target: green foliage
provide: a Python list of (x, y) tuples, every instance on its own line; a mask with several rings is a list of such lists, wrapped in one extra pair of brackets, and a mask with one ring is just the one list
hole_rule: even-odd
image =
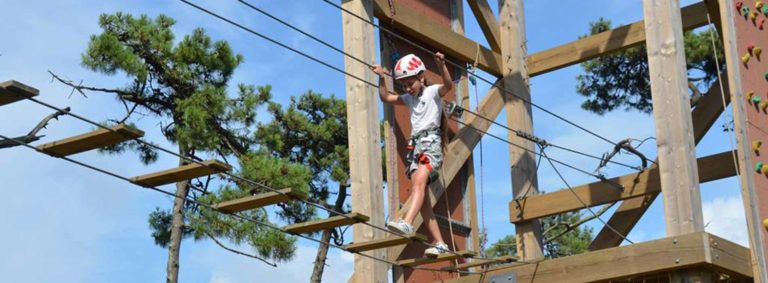
[[(593, 236), (592, 228), (586, 227), (577, 227), (548, 243), (545, 243), (543, 248), (545, 257), (550, 258), (556, 258), (565, 256), (578, 254), (586, 251), (592, 240)], [(557, 235), (566, 230), (566, 226), (556, 224), (561, 223), (577, 223), (581, 218), (580, 214), (576, 213), (566, 213), (566, 214), (550, 217), (542, 218), (543, 231), (547, 231), (545, 238)], [(516, 240), (515, 235), (507, 235), (490, 246), (485, 252), (488, 257), (498, 257), (517, 254)]]
[[(636, 110), (647, 113), (652, 112), (652, 105), (647, 57), (647, 51), (644, 44), (581, 63), (584, 73), (577, 76), (577, 92), (588, 99), (582, 103), (582, 108), (601, 115), (619, 108), (626, 110)], [(695, 82), (697, 87), (709, 88), (717, 77), (717, 70), (712, 43), (712, 36), (716, 38), (718, 58), (723, 58), (723, 52), (716, 33), (712, 29), (700, 32), (686, 32), (684, 41), (689, 79)], [(610, 21), (601, 18), (594, 22), (590, 23), (590, 35), (610, 30), (611, 26)], [(721, 60), (721, 70), (725, 69), (724, 60)]]

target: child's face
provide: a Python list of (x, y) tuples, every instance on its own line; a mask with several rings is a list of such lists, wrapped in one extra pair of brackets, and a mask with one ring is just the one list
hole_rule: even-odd
[(423, 86), (421, 79), (421, 75), (413, 76), (397, 80), (396, 82), (399, 88), (403, 91), (408, 93), (412, 95), (417, 95), (420, 93)]

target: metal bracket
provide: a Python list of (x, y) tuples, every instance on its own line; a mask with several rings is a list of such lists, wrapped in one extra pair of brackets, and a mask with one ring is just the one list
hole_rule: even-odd
[(499, 274), (492, 276), (490, 276), (488, 282), (493, 283), (516, 283), (516, 273), (514, 272), (508, 272), (506, 273)]

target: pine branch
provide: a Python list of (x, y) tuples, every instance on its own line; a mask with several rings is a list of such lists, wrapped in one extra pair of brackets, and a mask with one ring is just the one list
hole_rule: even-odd
[(47, 127), (50, 120), (54, 119), (58, 119), (59, 116), (65, 115), (69, 113), (71, 107), (66, 107), (62, 111), (58, 111), (47, 116), (43, 119), (26, 135), (18, 137), (12, 138), (10, 140), (6, 140), (0, 141), (0, 149), (5, 148), (14, 147), (20, 145), (18, 142), (26, 144), (33, 142), (38, 140), (45, 136), (37, 136), (37, 133), (41, 130)]
[(94, 87), (84, 86), (81, 84), (76, 84), (72, 81), (63, 79), (51, 71), (49, 70), (49, 74), (51, 74), (53, 78), (57, 80), (61, 83), (71, 87), (76, 91), (80, 93), (87, 98), (83, 90), (115, 94), (122, 100), (125, 100), (142, 106), (146, 108), (151, 112), (159, 116), (162, 114), (161, 109), (155, 109), (149, 104), (153, 104), (161, 106), (167, 109), (172, 109), (173, 106), (166, 102), (156, 98), (148, 97), (150, 98), (142, 97), (134, 92), (129, 92), (118, 89), (111, 89)]
[(207, 231), (203, 232), (219, 246), (224, 249), (233, 253), (241, 255), (259, 260), (270, 266), (274, 267), (278, 266), (274, 263), (270, 262), (263, 258), (253, 255), (242, 252), (228, 247), (223, 244)]

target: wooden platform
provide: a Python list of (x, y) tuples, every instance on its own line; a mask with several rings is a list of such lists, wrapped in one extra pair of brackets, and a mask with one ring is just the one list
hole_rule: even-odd
[(201, 162), (203, 165), (194, 163), (171, 169), (145, 175), (134, 177), (132, 179), (135, 184), (147, 187), (153, 187), (177, 182), (228, 171), (232, 169), (230, 166), (222, 162), (215, 160), (209, 160)]
[(227, 201), (214, 205), (214, 208), (229, 213), (235, 213), (278, 203), (285, 202), (296, 199), (306, 199), (308, 194), (291, 188), (289, 188), (279, 190), (276, 192), (268, 192), (242, 198)]
[(450, 266), (442, 268), (443, 270), (450, 271), (467, 269), (475, 267), (483, 266), (492, 264), (505, 263), (515, 262), (519, 260), (519, 258), (514, 256), (505, 256), (491, 259), (472, 259), (472, 261), (454, 266)]
[(282, 229), (287, 232), (296, 234), (305, 233), (309, 233), (324, 230), (341, 226), (351, 225), (357, 223), (369, 221), (369, 217), (360, 213), (352, 212), (343, 216), (339, 215), (324, 219), (315, 220), (315, 221), (304, 222), (286, 226)]
[(622, 280), (689, 268), (703, 268), (727, 275), (734, 279), (749, 281), (752, 277), (750, 252), (747, 248), (708, 233), (701, 232), (596, 251), (533, 263), (522, 263), (511, 266), (503, 266), (489, 269), (483, 278), (478, 275), (471, 275), (444, 282), (490, 282), (495, 279), (514, 276), (515, 282), (601, 282)]
[(134, 128), (122, 124), (111, 128), (112, 131), (101, 128), (91, 132), (48, 143), (38, 146), (38, 149), (54, 156), (66, 156), (105, 147), (129, 140), (142, 137), (144, 132)]
[(419, 234), (414, 233), (406, 236), (398, 236), (392, 235), (385, 238), (369, 241), (358, 243), (354, 243), (344, 246), (344, 249), (351, 252), (360, 252), (377, 249), (390, 247), (399, 245), (403, 245), (408, 243), (412, 241), (422, 241), (422, 242), (427, 240), (426, 236)]
[(411, 259), (400, 260), (396, 263), (401, 266), (410, 267), (428, 264), (445, 261), (449, 261), (457, 259), (464, 258), (472, 257), (476, 255), (476, 253), (472, 251), (463, 250), (451, 253), (447, 253), (440, 255), (436, 257), (427, 257)]
[(39, 95), (39, 90), (16, 81), (11, 80), (0, 83), (0, 106), (11, 103), (31, 97)]

